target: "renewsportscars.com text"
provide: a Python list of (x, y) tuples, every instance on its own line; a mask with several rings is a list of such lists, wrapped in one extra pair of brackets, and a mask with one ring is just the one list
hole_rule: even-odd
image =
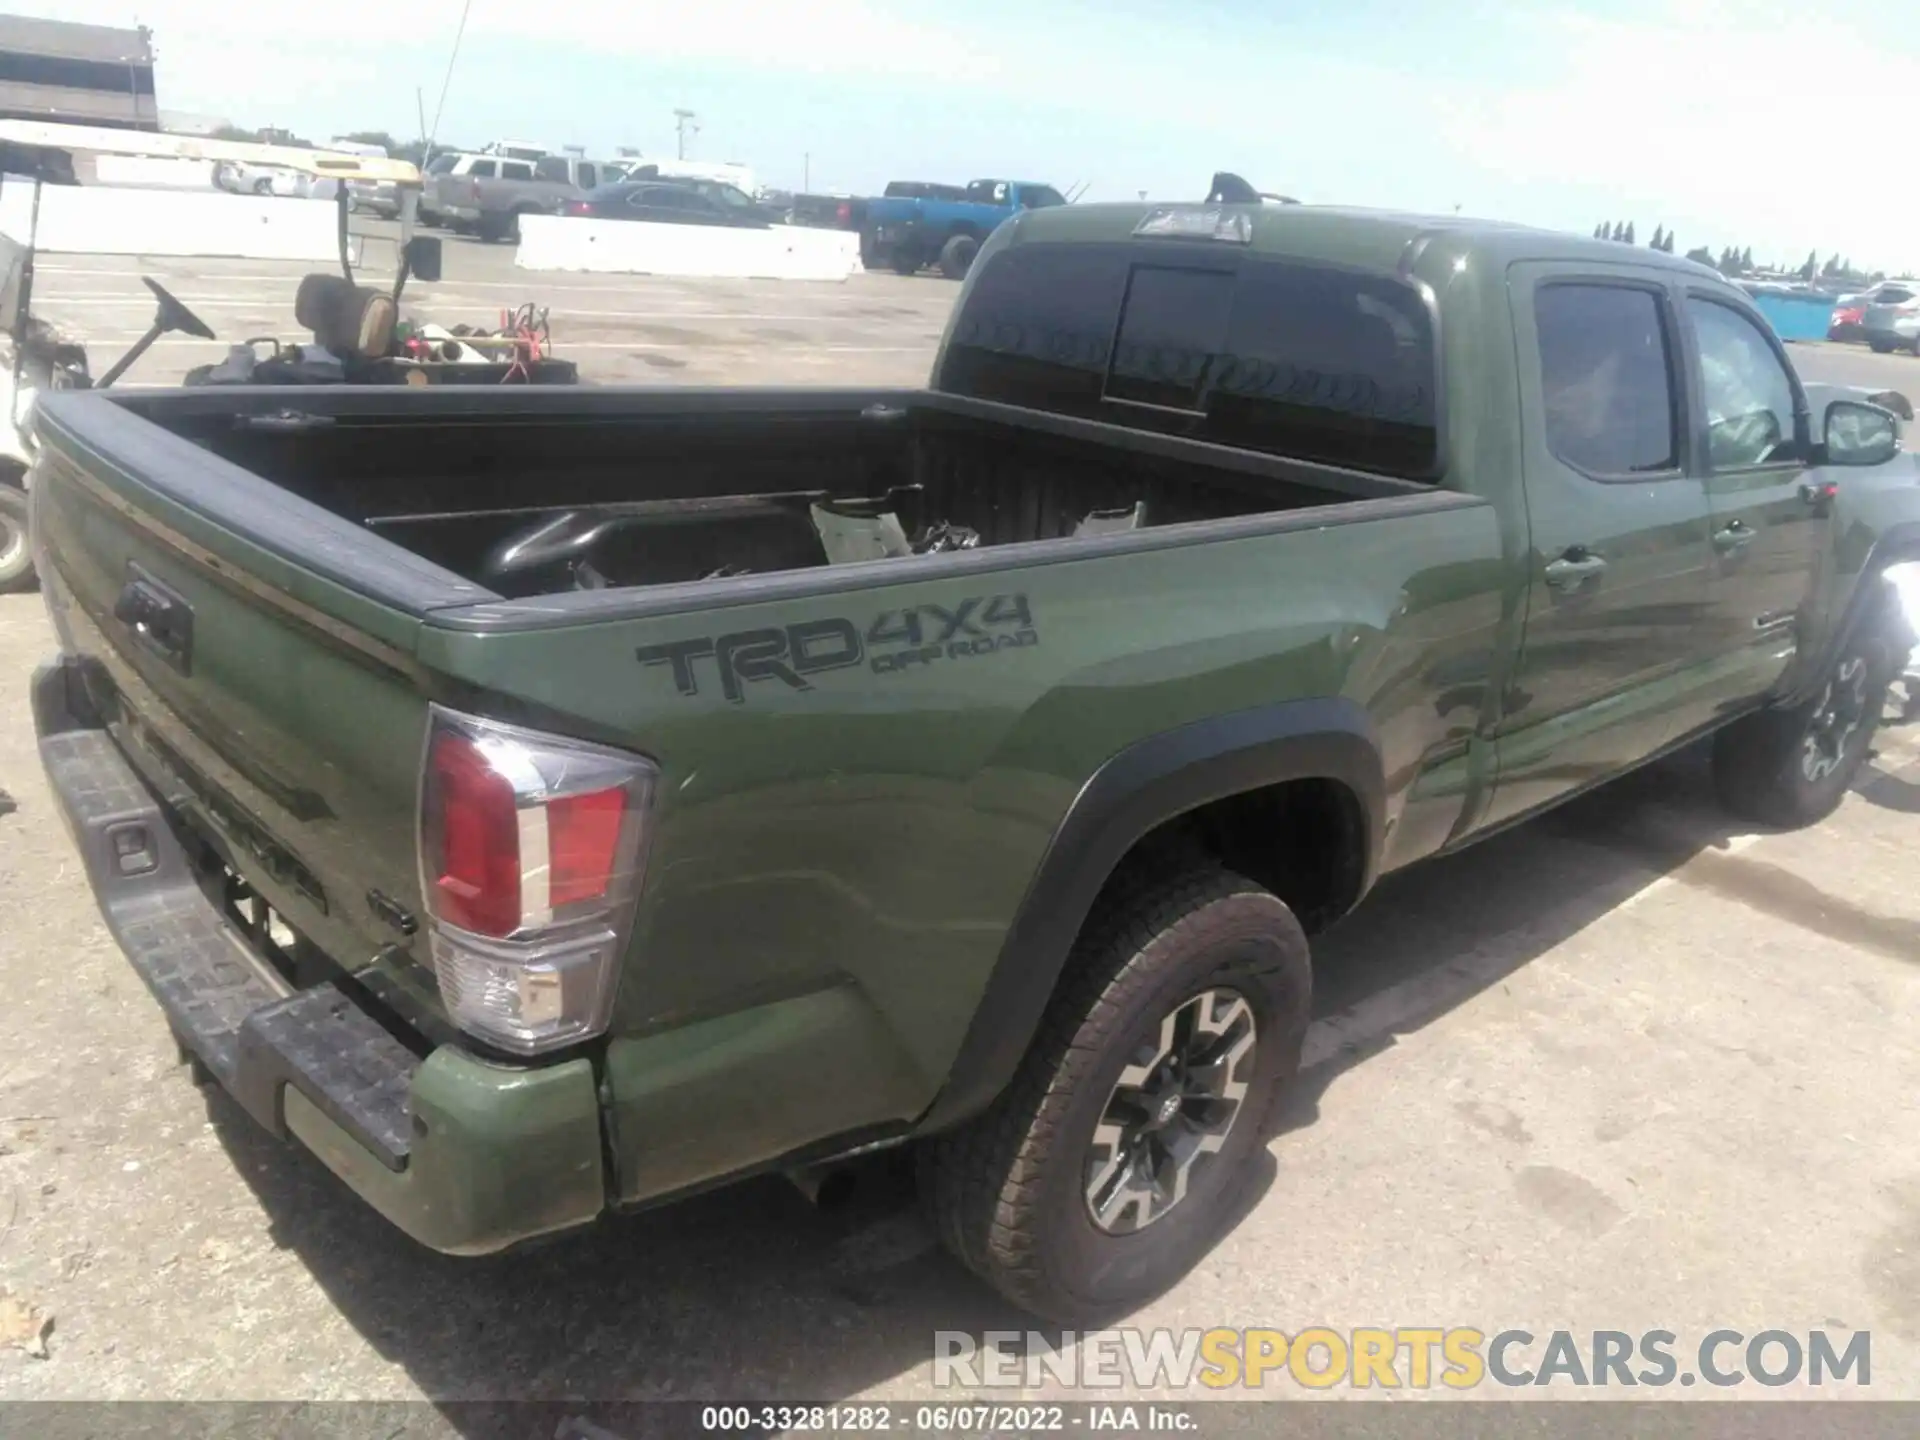
[(1091, 1332), (935, 1332), (933, 1371), (935, 1388), (1034, 1388), (1049, 1383), (1081, 1388), (1244, 1390), (1291, 1384), (1313, 1389), (1472, 1389), (1489, 1384), (1506, 1387), (1870, 1386), (1871, 1332), (1716, 1329), (1692, 1341), (1665, 1330), (1633, 1332), (1416, 1327), (1336, 1329), (1314, 1326), (1291, 1334), (1275, 1329), (1146, 1330), (1126, 1329)]

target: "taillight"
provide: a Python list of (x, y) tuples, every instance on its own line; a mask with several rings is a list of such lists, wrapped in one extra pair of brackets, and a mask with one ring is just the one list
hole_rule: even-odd
[(583, 201), (568, 201), (565, 207), (565, 213), (572, 216), (589, 216), (592, 212), (589, 204)]
[(852, 209), (850, 203), (842, 202), (837, 208), (837, 222), (843, 225), (851, 221)]
[(643, 874), (655, 767), (641, 757), (434, 707), (431, 714), (420, 801), (419, 848), (431, 956), (443, 1002), (456, 1025), (493, 1044), (518, 1053), (533, 1053), (591, 1037), (608, 1025), (622, 952), (629, 934)]
[(477, 179), (470, 179), (470, 198), (477, 200), (481, 197), (481, 182)]

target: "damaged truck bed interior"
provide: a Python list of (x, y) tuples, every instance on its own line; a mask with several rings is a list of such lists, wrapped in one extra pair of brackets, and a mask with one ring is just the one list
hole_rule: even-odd
[(680, 392), (558, 391), (514, 396), (410, 393), (403, 407), (385, 393), (328, 387), (289, 409), (285, 401), (215, 405), (191, 394), (121, 396), (118, 403), (233, 464), (505, 598), (676, 584), (1032, 541), (1072, 541), (1131, 529), (1250, 516), (1428, 491), (1432, 486), (936, 392)]

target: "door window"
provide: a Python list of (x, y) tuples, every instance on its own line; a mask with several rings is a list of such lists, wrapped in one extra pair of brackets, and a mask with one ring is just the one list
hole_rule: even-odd
[(1594, 477), (1640, 477), (1679, 470), (1672, 357), (1658, 293), (1619, 285), (1555, 283), (1537, 290), (1534, 304), (1548, 445), (1555, 457)]
[(503, 163), (502, 170), (502, 178), (509, 180), (515, 180), (524, 181), (533, 179), (533, 168), (530, 164), (523, 162), (508, 161)]
[(1690, 298), (1686, 304), (1699, 349), (1703, 399), (1708, 427), (1710, 461), (1717, 470), (1799, 460), (1792, 381), (1774, 349), (1751, 319), (1729, 307), (1709, 300)]

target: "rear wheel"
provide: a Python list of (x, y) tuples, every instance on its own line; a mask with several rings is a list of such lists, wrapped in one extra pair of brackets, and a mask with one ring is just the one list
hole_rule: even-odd
[(1891, 342), (1878, 339), (1869, 339), (1868, 343), (1872, 351), (1877, 354), (1886, 354), (1892, 352), (1893, 346)]
[(1274, 1094), (1296, 1072), (1309, 1016), (1311, 978), (1305, 934), (1284, 902), (1251, 882), (1209, 864), (1137, 891), (1094, 915), (1076, 947), (1070, 970), (1012, 1084), (985, 1114), (922, 1148), (921, 1194), (943, 1243), (970, 1269), (1015, 1303), (1042, 1317), (1074, 1325), (1098, 1323), (1139, 1306), (1179, 1280), (1216, 1242), (1239, 1210)]
[(922, 260), (918, 253), (907, 247), (901, 246), (893, 249), (888, 256), (888, 262), (895, 273), (902, 276), (911, 276), (917, 274), (922, 267)]
[(28, 532), (28, 494), (25, 489), (0, 478), (0, 594), (30, 590), (35, 582), (35, 573)]

